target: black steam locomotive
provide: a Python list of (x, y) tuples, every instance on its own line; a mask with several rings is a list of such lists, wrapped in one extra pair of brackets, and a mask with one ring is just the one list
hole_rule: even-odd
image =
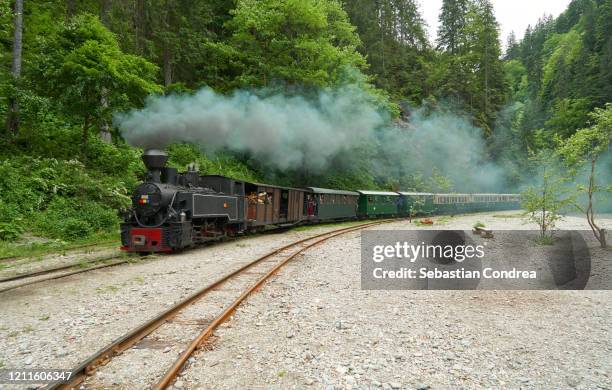
[[(135, 189), (132, 198), (132, 208), (121, 227), (122, 249), (130, 251), (145, 252), (159, 252), (170, 251), (215, 239), (225, 235), (244, 231), (244, 187), (239, 185), (235, 186), (232, 180), (226, 180), (222, 184), (212, 176), (201, 176), (195, 169), (179, 174), (176, 169), (165, 166), (168, 157), (164, 152), (157, 150), (147, 150), (142, 156), (148, 171), (146, 180)], [(216, 183), (217, 189), (213, 189)]]

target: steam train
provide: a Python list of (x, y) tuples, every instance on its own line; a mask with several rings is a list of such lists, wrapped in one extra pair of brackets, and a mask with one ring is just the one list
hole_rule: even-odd
[(348, 220), (362, 218), (400, 217), (412, 215), (416, 211), (426, 214), (448, 214), (483, 211), (518, 209), (520, 204), (519, 194), (444, 194), (358, 190), (348, 191), (312, 187), (302, 188), (293, 188), (241, 181), (218, 175), (201, 175), (192, 167), (182, 173), (166, 165), (168, 157), (164, 151), (151, 149), (145, 151), (142, 157), (147, 169), (147, 178), (135, 190), (132, 197), (132, 206), (121, 225), (122, 249), (131, 252), (170, 252), (225, 237), (250, 232), (262, 231), (268, 227), (287, 227), (300, 224)]

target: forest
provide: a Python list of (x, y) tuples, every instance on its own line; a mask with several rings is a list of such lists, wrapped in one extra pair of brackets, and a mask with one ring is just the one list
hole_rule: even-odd
[[(0, 253), (12, 253), (12, 243), (24, 240), (44, 245), (116, 238), (120, 213), (130, 204), (130, 192), (146, 172), (140, 158), (143, 146), (167, 147), (172, 165), (181, 169), (195, 161), (202, 172), (285, 185), (452, 192), (469, 190), (519, 192), (534, 182), (546, 153), (554, 153), (589, 199), (609, 187), (612, 169), (610, 148), (612, 113), (612, 0), (573, 0), (559, 17), (544, 16), (534, 25), (512, 34), (503, 46), (491, 0), (443, 0), (437, 39), (430, 42), (417, 0), (64, 0), (0, 0)], [(283, 139), (284, 150), (271, 155), (266, 141), (253, 146), (257, 124)], [(219, 141), (218, 135), (232, 127), (229, 140)]]

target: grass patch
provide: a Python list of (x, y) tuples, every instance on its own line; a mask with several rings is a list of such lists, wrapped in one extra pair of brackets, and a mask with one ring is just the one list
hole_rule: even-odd
[(538, 245), (553, 245), (555, 241), (554, 237), (546, 236), (544, 237), (539, 237), (534, 240)]
[(436, 218), (435, 222), (439, 224), (444, 224), (449, 222), (454, 219), (454, 216), (448, 215), (443, 215)]
[(0, 241), (0, 262), (3, 258), (12, 257), (27, 257), (42, 256), (55, 253), (64, 254), (68, 251), (79, 248), (84, 245), (94, 245), (102, 247), (115, 245), (119, 246), (119, 232), (113, 233), (102, 233), (96, 234), (86, 239), (69, 242), (58, 240), (51, 240), (43, 242), (31, 242), (27, 243)]
[(282, 371), (279, 371), (277, 375), (278, 375), (279, 378), (283, 378), (286, 374), (286, 371), (284, 370), (280, 370)]
[(41, 321), (45, 321), (49, 320), (50, 316), (48, 315), (44, 315), (40, 317), (39, 320)]
[(115, 285), (108, 285), (108, 286), (96, 288), (96, 292), (99, 293), (111, 292), (114, 293), (118, 291), (119, 291), (120, 287)]
[(473, 228), (484, 228), (486, 226), (483, 222), (479, 221), (477, 221), (473, 226)]

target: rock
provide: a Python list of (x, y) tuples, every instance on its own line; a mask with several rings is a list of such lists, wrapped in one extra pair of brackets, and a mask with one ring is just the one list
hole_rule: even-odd
[(171, 348), (169, 347), (165, 347), (163, 351), (163, 353), (167, 353), (171, 351)]
[(309, 386), (313, 385), (314, 384), (314, 380), (312, 378), (308, 378), (305, 380), (305, 384)]
[(348, 368), (340, 365), (339, 365), (334, 369), (340, 374), (346, 374), (348, 372)]
[(25, 364), (27, 365), (31, 365), (33, 362), (33, 358), (31, 357), (27, 357), (24, 361)]
[(289, 333), (285, 336), (289, 339), (293, 338), (293, 337), (296, 335), (292, 332)]
[(396, 382), (392, 382), (388, 385), (390, 385), (392, 389), (399, 389), (401, 388), (401, 384)]
[(578, 386), (582, 380), (583, 379), (577, 376), (567, 376), (565, 379), (566, 383), (571, 387), (574, 388)]
[(347, 384), (348, 385), (352, 386), (356, 384), (355, 378), (349, 375), (348, 375), (344, 377), (344, 379)]
[(416, 386), (416, 390), (426, 390), (430, 389), (430, 386), (426, 384), (420, 383), (419, 382)]
[(181, 381), (179, 380), (175, 382), (173, 386), (174, 388), (181, 389), (185, 386), (184, 385), (183, 381)]

